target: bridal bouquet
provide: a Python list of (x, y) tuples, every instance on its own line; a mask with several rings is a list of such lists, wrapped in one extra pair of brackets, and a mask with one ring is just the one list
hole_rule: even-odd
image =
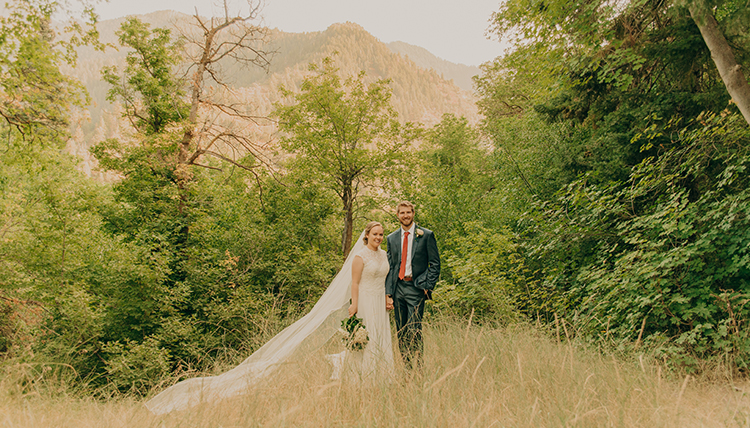
[(342, 320), (339, 331), (342, 336), (342, 340), (347, 348), (350, 350), (362, 350), (367, 345), (369, 338), (366, 328), (362, 319), (357, 317), (356, 314), (348, 318)]

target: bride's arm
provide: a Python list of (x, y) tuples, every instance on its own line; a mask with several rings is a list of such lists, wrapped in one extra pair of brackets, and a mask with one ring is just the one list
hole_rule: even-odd
[(348, 311), (350, 317), (358, 312), (358, 308), (359, 286), (364, 265), (362, 258), (357, 254), (352, 261), (352, 274), (351, 297), (351, 304)]

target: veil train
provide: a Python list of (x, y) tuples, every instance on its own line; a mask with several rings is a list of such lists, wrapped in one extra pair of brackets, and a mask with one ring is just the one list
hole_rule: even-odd
[(280, 332), (236, 367), (220, 375), (187, 379), (167, 388), (144, 404), (153, 414), (163, 414), (177, 410), (183, 410), (201, 403), (207, 403), (242, 394), (260, 380), (272, 374), (278, 366), (286, 361), (297, 351), (314, 350), (326, 343), (336, 332), (342, 319), (347, 318), (351, 286), (351, 270), (353, 257), (364, 247), (363, 238), (364, 230), (352, 248), (341, 269), (321, 297), (308, 314)]

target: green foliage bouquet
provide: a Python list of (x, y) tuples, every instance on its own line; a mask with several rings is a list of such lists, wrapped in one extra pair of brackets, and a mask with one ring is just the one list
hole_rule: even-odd
[(355, 315), (341, 321), (341, 327), (339, 330), (342, 336), (342, 340), (347, 348), (348, 349), (353, 351), (362, 350), (367, 345), (369, 338), (366, 328), (362, 319)]

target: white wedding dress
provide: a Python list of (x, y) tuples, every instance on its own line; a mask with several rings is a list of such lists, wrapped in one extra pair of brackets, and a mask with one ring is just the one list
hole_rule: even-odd
[(361, 258), (364, 265), (359, 286), (358, 317), (362, 318), (370, 340), (362, 351), (345, 351), (341, 353), (326, 356), (334, 367), (332, 378), (338, 379), (343, 371), (354, 376), (351, 380), (361, 380), (390, 379), (393, 374), (394, 361), (389, 319), (385, 306), (385, 281), (389, 268), (386, 252), (380, 249), (375, 251), (365, 247), (354, 255)]
[(274, 337), (235, 368), (218, 376), (187, 379), (168, 388), (144, 404), (153, 414), (162, 414), (177, 410), (183, 410), (201, 403), (208, 403), (243, 394), (261, 379), (272, 376), (279, 366), (297, 355), (306, 355), (322, 346), (337, 333), (342, 320), (348, 317), (349, 300), (351, 296), (351, 268), (354, 257), (359, 254), (365, 265), (360, 283), (359, 314), (364, 320), (370, 340), (361, 356), (361, 367), (358, 371), (367, 376), (381, 370), (392, 373), (393, 365), (390, 326), (385, 309), (385, 279), (388, 269), (387, 257), (382, 249), (376, 252), (368, 249), (363, 242), (363, 231), (341, 269), (324, 293), (309, 313)]

